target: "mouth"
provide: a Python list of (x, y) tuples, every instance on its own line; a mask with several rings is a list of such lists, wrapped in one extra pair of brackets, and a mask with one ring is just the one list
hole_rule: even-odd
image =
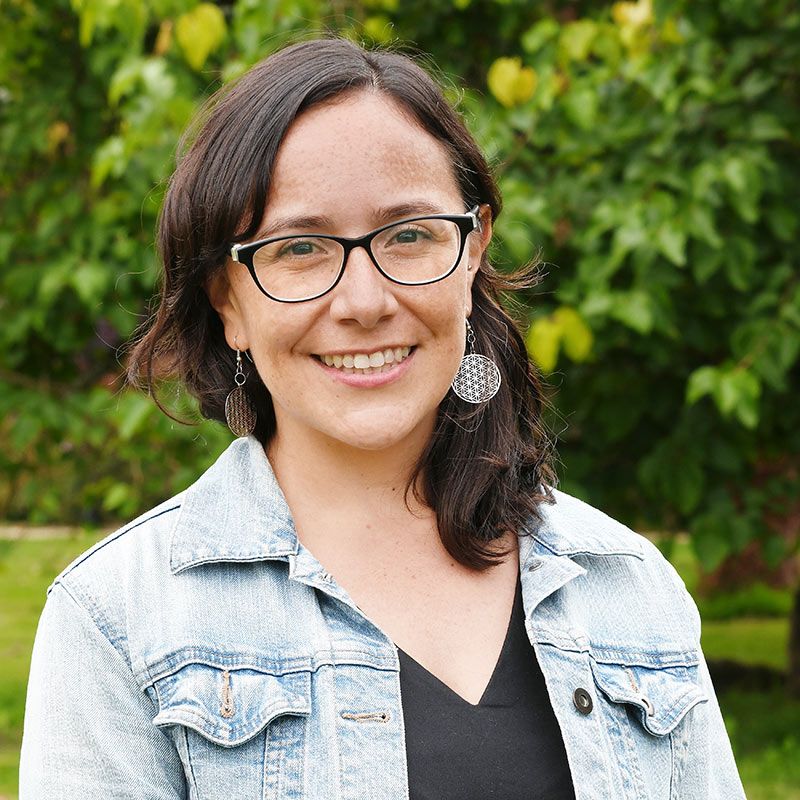
[(329, 355), (315, 355), (315, 357), (327, 366), (349, 374), (369, 374), (387, 372), (395, 368), (408, 358), (415, 348), (407, 346), (388, 348), (368, 353), (363, 352)]

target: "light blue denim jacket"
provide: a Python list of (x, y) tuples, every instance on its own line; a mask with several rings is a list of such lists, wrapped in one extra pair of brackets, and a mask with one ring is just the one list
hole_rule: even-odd
[[(260, 445), (252, 438), (236, 441), (195, 485), (101, 542), (69, 566), (52, 584), (34, 646), (21, 761), (21, 800), (71, 798), (243, 800), (247, 798), (400, 799), (408, 796), (398, 657), (394, 643), (364, 615), (297, 538), (287, 506)], [(736, 800), (744, 797), (723, 723), (699, 645), (699, 617), (677, 574), (650, 543), (596, 510), (559, 492), (556, 504), (543, 506), (544, 522), (520, 540), (520, 570), (528, 636), (537, 654), (564, 740), (578, 800)], [(589, 694), (591, 709), (578, 710), (577, 689)]]

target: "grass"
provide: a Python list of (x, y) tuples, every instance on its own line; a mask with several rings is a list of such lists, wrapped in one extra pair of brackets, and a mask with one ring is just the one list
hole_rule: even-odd
[(787, 661), (789, 630), (789, 618), (764, 618), (744, 617), (744, 618), (719, 621), (703, 621), (701, 639), (703, 650), (707, 656), (716, 659), (727, 659), (750, 665), (766, 665), (784, 672), (787, 668)]
[[(36, 540), (0, 540), (0, 660), (4, 666), (0, 682), (0, 800), (16, 798), (18, 756), (21, 737), (27, 677), (36, 624), (45, 600), (45, 590), (52, 580), (65, 566), (103, 535), (96, 532), (80, 532), (65, 538)], [(749, 800), (800, 800), (800, 701), (789, 700), (778, 690), (764, 691), (730, 691), (719, 698)], [(763, 665), (785, 670), (788, 638), (788, 621), (787, 617), (744, 617), (720, 620), (727, 614), (718, 611), (725, 605), (717, 598), (717, 612), (703, 622), (702, 644), (708, 659), (731, 659), (745, 664)], [(699, 570), (687, 542), (679, 540), (672, 546), (671, 559), (691, 590), (696, 592)], [(737, 609), (752, 609), (750, 602), (739, 597), (734, 604)]]
[(741, 777), (749, 800), (800, 800), (800, 701), (788, 699), (781, 690), (775, 689), (768, 692), (729, 691), (719, 699), (733, 745)]
[(103, 536), (97, 533), (80, 532), (67, 538), (35, 541), (0, 539), (0, 661), (3, 665), (3, 673), (0, 679), (0, 800), (16, 796), (18, 760), (30, 657), (38, 619), (45, 601), (46, 589), (58, 573), (76, 557)]

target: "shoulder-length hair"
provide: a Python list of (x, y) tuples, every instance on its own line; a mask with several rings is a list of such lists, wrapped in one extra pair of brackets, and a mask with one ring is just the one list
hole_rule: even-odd
[[(235, 355), (226, 343), (222, 324), (205, 291), (211, 276), (224, 267), (231, 245), (254, 237), (263, 219), (276, 154), (291, 124), (303, 111), (355, 89), (383, 93), (397, 102), (449, 151), (466, 210), (478, 204), (489, 204), (494, 221), (501, 210), (501, 199), (490, 170), (476, 143), (433, 79), (407, 56), (384, 50), (367, 50), (343, 39), (321, 39), (299, 43), (275, 53), (209, 99), (182, 141), (177, 167), (170, 181), (159, 219), (158, 246), (164, 269), (159, 307), (132, 348), (128, 370), (129, 381), (145, 384), (156, 400), (156, 375), (173, 374), (198, 398), (201, 415), (225, 423), (224, 402), (233, 385)], [(441, 542), (455, 560), (474, 569), (485, 569), (503, 556), (495, 540), (508, 531), (523, 533), (538, 516), (538, 503), (550, 499), (550, 444), (540, 425), (542, 393), (516, 325), (500, 304), (500, 291), (533, 283), (531, 270), (522, 270), (514, 281), (495, 272), (485, 254), (472, 285), (472, 321), (476, 351), (496, 361), (502, 376), (500, 391), (492, 400), (476, 409), (449, 392), (440, 406), (435, 430), (406, 488), (435, 511)], [(254, 435), (266, 446), (276, 430), (271, 396), (254, 369), (245, 384), (259, 415)]]

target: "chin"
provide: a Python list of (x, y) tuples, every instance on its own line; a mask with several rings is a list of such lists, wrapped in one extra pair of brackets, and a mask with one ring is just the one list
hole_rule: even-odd
[(364, 424), (364, 420), (359, 420), (354, 428), (346, 431), (330, 432), (332, 436), (344, 444), (357, 449), (376, 452), (390, 449), (401, 446), (405, 443), (412, 444), (412, 439), (418, 446), (420, 438), (426, 442), (430, 432), (430, 425), (399, 420), (396, 416), (393, 418), (383, 417), (375, 421), (369, 421)]

